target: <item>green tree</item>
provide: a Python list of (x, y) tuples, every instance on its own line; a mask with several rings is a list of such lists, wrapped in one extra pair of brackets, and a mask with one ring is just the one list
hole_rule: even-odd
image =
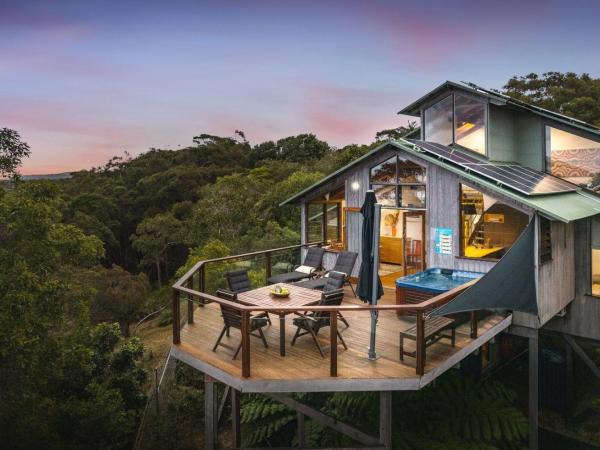
[(129, 324), (139, 318), (150, 290), (148, 279), (145, 274), (134, 275), (117, 266), (110, 267), (112, 268), (97, 267), (89, 271), (86, 275), (86, 279), (95, 291), (92, 301), (92, 318), (96, 321), (117, 321), (121, 328), (121, 332), (125, 337), (129, 337)]
[(278, 158), (296, 162), (304, 162), (307, 160), (323, 158), (331, 149), (327, 143), (318, 139), (314, 134), (299, 134), (301, 135), (287, 137), (282, 139), (279, 139), (276, 144)]
[(130, 237), (134, 248), (142, 254), (142, 258), (141, 263), (145, 265), (154, 265), (157, 275), (158, 288), (162, 287), (162, 264), (166, 263), (167, 259), (167, 253), (169, 246), (179, 243), (180, 241), (181, 222), (170, 214), (157, 214), (157, 215), (143, 220), (138, 226), (135, 234)]
[(376, 133), (375, 138), (377, 142), (382, 142), (392, 140), (396, 140), (401, 138), (414, 131), (418, 128), (415, 121), (409, 121), (406, 126), (400, 126), (396, 128), (382, 130)]
[(82, 280), (81, 270), (96, 265), (103, 254), (101, 241), (94, 236), (89, 236), (75, 226), (63, 222), (56, 184), (49, 182), (27, 182), (7, 191), (0, 191), (0, 268), (0, 372), (0, 439), (4, 447), (15, 449), (45, 448), (50, 449), (118, 449), (130, 446), (138, 413), (144, 402), (143, 386), (146, 373), (138, 366), (143, 349), (137, 340), (120, 345), (118, 324), (92, 327), (89, 318), (89, 308), (92, 291)]
[(18, 177), (17, 168), (21, 165), (22, 159), (28, 157), (30, 154), (30, 148), (28, 144), (22, 141), (18, 132), (7, 128), (0, 128), (0, 178), (5, 177), (14, 178)]
[(523, 76), (515, 76), (510, 79), (503, 88), (504, 93), (519, 100), (557, 112), (586, 122), (600, 127), (600, 78), (594, 78), (586, 73), (579, 75), (575, 73), (548, 72), (541, 75), (533, 73)]

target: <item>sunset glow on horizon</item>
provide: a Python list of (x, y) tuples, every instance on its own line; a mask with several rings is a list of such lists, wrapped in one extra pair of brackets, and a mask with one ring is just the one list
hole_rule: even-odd
[(203, 133), (231, 136), (236, 129), (243, 130), (252, 144), (310, 131), (335, 146), (372, 142), (377, 131), (406, 124), (408, 118), (396, 115), (397, 111), (444, 81), (470, 81), (489, 88), (501, 88), (511, 76), (554, 71), (600, 74), (598, 53), (600, 4), (591, 0), (518, 2), (432, 1), (427, 2), (357, 1), (301, 2), (175, 1), (20, 1), (0, 0), (0, 126), (16, 129), (33, 151), (21, 170), (23, 174), (54, 173), (88, 169), (126, 151), (134, 156), (151, 148), (175, 149), (191, 145), (193, 136)]

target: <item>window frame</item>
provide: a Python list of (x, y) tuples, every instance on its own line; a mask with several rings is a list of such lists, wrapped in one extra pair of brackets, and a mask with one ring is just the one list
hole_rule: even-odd
[[(321, 235), (320, 240), (323, 244), (325, 246), (342, 243), (345, 249), (346, 243), (343, 238), (344, 234), (343, 230), (344, 222), (342, 217), (343, 211), (343, 200), (316, 200), (312, 201), (306, 201), (305, 206), (306, 213), (305, 214), (305, 242), (310, 243), (310, 229), (309, 224), (310, 218), (309, 211), (311, 205), (322, 205), (322, 213), (320, 223)], [(328, 222), (327, 209), (328, 205), (337, 205), (337, 238), (328, 242), (328, 228), (327, 224)]]
[[(452, 97), (452, 143), (449, 145), (453, 145), (472, 154), (489, 159), (489, 101), (467, 92), (463, 92), (451, 91), (453, 92), (441, 94), (431, 101), (423, 105), (420, 116), (422, 125), (421, 130), (421, 139), (427, 141), (425, 130), (426, 123), (425, 118), (425, 110), (426, 110), (449, 97)], [(477, 151), (456, 143), (456, 95), (459, 95), (471, 99), (484, 105), (484, 124), (485, 146), (485, 153), (481, 153)]]
[[(474, 257), (465, 256), (465, 249), (463, 241), (463, 231), (464, 223), (462, 213), (462, 199), (463, 185), (482, 194), (488, 195), (496, 199), (500, 203), (505, 205), (521, 214), (528, 215), (526, 212), (517, 208), (513, 205), (507, 203), (501, 198), (486, 193), (479, 187), (475, 187), (461, 180), (458, 183), (458, 189), (459, 193), (458, 198), (458, 217), (459, 225), (458, 229), (459, 245), (459, 254), (454, 258), (472, 261), (482, 261), (496, 263), (502, 258)], [(514, 245), (515, 240), (510, 246)]]
[[(589, 271), (588, 276), (588, 282), (589, 296), (600, 300), (600, 295), (593, 294), (593, 256), (592, 254), (593, 250), (600, 250), (600, 246), (598, 247), (594, 247), (593, 242), (594, 226), (595, 218), (590, 216), (589, 221), (589, 231), (588, 238), (589, 238), (587, 246), (589, 250), (589, 260), (588, 267)], [(600, 221), (598, 225), (600, 228)]]
[[(369, 167), (369, 189), (374, 190), (375, 185), (383, 187), (387, 186), (395, 188), (395, 205), (382, 205), (382, 208), (387, 208), (414, 211), (426, 211), (428, 203), (427, 200), (427, 167), (421, 165), (407, 158), (403, 158), (397, 154), (387, 158)], [(410, 207), (401, 205), (401, 193), (402, 187), (414, 187), (414, 186), (423, 188), (425, 192), (424, 207)], [(396, 166), (395, 169), (395, 182), (377, 182), (373, 183), (371, 180), (371, 171), (376, 167), (392, 159), (395, 159)], [(425, 182), (400, 182), (400, 164), (400, 159), (410, 162), (425, 172)]]

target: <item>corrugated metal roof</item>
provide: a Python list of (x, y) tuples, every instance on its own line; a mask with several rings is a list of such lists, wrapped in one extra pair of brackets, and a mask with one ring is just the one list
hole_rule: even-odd
[(439, 93), (452, 88), (460, 90), (491, 99), (498, 104), (508, 104), (514, 107), (531, 112), (534, 114), (548, 118), (600, 136), (600, 129), (593, 125), (580, 120), (515, 99), (499, 92), (483, 88), (473, 83), (467, 82), (458, 83), (450, 81), (446, 81), (420, 98), (398, 112), (398, 114), (413, 115), (418, 115), (422, 103), (438, 95)]
[(537, 211), (551, 219), (565, 222), (569, 222), (600, 214), (600, 198), (581, 190), (558, 194), (534, 196), (526, 196), (500, 186), (484, 178), (428, 155), (416, 149), (414, 144), (403, 140), (390, 141), (377, 147), (366, 154), (281, 203), (280, 206), (296, 201), (359, 163), (385, 148), (390, 147), (403, 150), (417, 157), (457, 174), (467, 180), (475, 182), (494, 192), (501, 194)]
[(397, 148), (404, 150), (418, 157), (459, 175), (464, 178), (475, 182), (493, 191), (497, 192), (539, 212), (551, 219), (568, 222), (592, 216), (600, 213), (600, 199), (579, 189), (575, 191), (558, 194), (534, 196), (526, 196), (500, 186), (486, 179), (445, 162), (416, 150), (414, 144), (407, 141), (396, 141), (389, 143)]

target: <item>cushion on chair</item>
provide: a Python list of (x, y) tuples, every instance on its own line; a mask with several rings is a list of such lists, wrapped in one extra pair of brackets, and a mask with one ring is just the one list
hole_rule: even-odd
[(322, 261), (324, 253), (324, 249), (317, 247), (310, 247), (307, 252), (304, 260), (303, 265), (319, 269), (322, 265)]
[(312, 274), (316, 269), (315, 267), (305, 266), (306, 265), (301, 265), (296, 268), (295, 271), (307, 274)]
[(289, 283), (302, 280), (309, 277), (310, 275), (305, 273), (294, 271), (273, 276), (268, 279), (269, 284), (284, 283)]
[(326, 280), (323, 290), (324, 292), (328, 292), (336, 290), (343, 288), (346, 278), (346, 274), (339, 272), (332, 271), (327, 274), (329, 275)]
[(237, 293), (244, 292), (251, 290), (252, 288), (251, 282), (248, 275), (248, 271), (244, 269), (239, 270), (226, 272), (226, 276), (230, 290)]

